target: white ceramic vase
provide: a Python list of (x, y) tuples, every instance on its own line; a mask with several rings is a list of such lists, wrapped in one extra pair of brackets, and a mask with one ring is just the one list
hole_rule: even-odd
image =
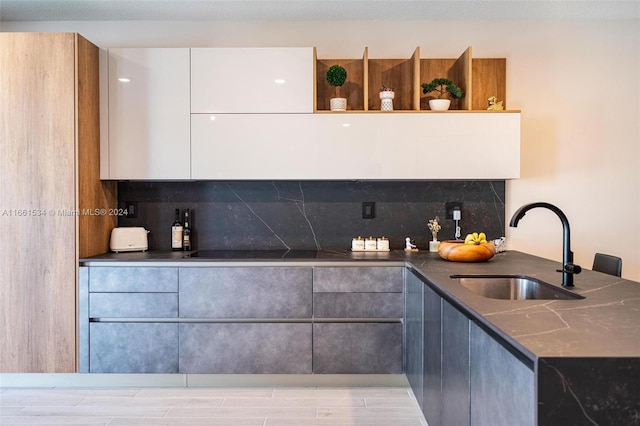
[(393, 111), (393, 101), (395, 94), (393, 91), (381, 91), (379, 94), (381, 101), (381, 110), (384, 111)]
[(430, 100), (429, 101), (429, 106), (431, 110), (438, 111), (445, 111), (449, 109), (451, 100), (447, 99), (432, 99)]
[(331, 98), (330, 101), (330, 107), (331, 111), (346, 111), (347, 107), (347, 99), (345, 98)]

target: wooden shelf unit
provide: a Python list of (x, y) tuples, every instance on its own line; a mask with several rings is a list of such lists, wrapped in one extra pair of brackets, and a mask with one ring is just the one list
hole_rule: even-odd
[(336, 91), (334, 87), (330, 86), (326, 80), (326, 71), (333, 65), (339, 65), (345, 68), (347, 72), (347, 79), (344, 85), (339, 88), (340, 97), (346, 97), (348, 108), (361, 111), (366, 110), (367, 88), (366, 84), (367, 78), (367, 67), (368, 63), (367, 48), (365, 48), (362, 59), (318, 59), (316, 50), (314, 47), (315, 77), (315, 100), (314, 111), (330, 110), (329, 102), (331, 98), (336, 97)]
[(410, 58), (402, 59), (370, 59), (366, 46), (361, 59), (328, 59), (318, 58), (314, 47), (315, 75), (315, 99), (314, 112), (329, 111), (329, 99), (335, 96), (335, 89), (327, 83), (325, 77), (327, 69), (335, 64), (345, 67), (347, 74), (347, 81), (340, 89), (340, 95), (347, 98), (347, 111), (358, 112), (380, 111), (381, 102), (378, 95), (379, 89), (383, 84), (395, 89), (394, 112), (413, 111), (429, 111), (428, 100), (434, 98), (433, 94), (423, 94), (421, 84), (442, 77), (450, 79), (464, 91), (465, 95), (460, 99), (452, 99), (450, 111), (479, 111), (486, 110), (488, 103), (487, 99), (491, 96), (503, 101), (506, 110), (506, 58), (472, 58), (472, 47), (468, 47), (458, 59), (440, 58), (421, 58), (418, 46)]

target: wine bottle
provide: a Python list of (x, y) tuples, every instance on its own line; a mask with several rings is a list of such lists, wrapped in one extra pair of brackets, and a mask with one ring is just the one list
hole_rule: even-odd
[(175, 219), (172, 225), (171, 230), (171, 246), (172, 250), (182, 250), (183, 246), (183, 227), (180, 221), (180, 209), (175, 209)]
[(191, 237), (190, 216), (190, 212), (187, 208), (184, 213), (184, 220), (183, 237), (182, 242), (183, 250), (187, 251), (191, 250)]

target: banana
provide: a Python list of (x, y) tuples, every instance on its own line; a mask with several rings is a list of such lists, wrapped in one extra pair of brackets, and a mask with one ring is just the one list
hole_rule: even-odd
[(487, 235), (483, 232), (479, 233), (475, 232), (471, 234), (467, 234), (465, 238), (465, 244), (475, 244), (477, 245), (487, 243), (486, 236)]

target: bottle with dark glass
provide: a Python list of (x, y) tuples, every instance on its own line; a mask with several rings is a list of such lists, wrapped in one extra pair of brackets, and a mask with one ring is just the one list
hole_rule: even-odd
[(180, 221), (180, 209), (175, 209), (175, 219), (172, 225), (171, 230), (171, 246), (172, 250), (182, 250), (183, 246), (183, 227)]
[(190, 214), (190, 210), (186, 209), (184, 212), (184, 220), (183, 237), (182, 244), (183, 250), (187, 251), (191, 250), (192, 245), (191, 244), (191, 233)]

